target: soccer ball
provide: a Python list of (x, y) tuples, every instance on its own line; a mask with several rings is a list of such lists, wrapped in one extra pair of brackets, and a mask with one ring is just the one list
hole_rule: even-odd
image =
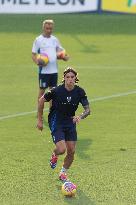
[(77, 189), (76, 185), (71, 182), (68, 181), (66, 182), (62, 185), (62, 188), (61, 191), (62, 189), (62, 193), (65, 197), (66, 196), (70, 197), (75, 196), (76, 192), (76, 187)]
[(57, 52), (57, 59), (63, 59), (66, 55), (66, 51), (64, 50)]
[(49, 60), (48, 55), (45, 53), (41, 53), (43, 54), (37, 54), (38, 65), (39, 64), (41, 66), (46, 66), (48, 64)]

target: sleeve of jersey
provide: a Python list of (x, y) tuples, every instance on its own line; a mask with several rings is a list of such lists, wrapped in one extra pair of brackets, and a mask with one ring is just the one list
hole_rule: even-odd
[(52, 98), (53, 99), (54, 94), (54, 90), (52, 90), (48, 91), (47, 93), (45, 93), (44, 97), (45, 101), (49, 102)]
[(89, 105), (89, 100), (88, 102), (87, 96), (84, 90), (82, 88), (80, 91), (80, 102), (82, 105), (83, 106)]
[(61, 45), (58, 39), (56, 39), (56, 51), (59, 52), (63, 50), (65, 49), (61, 46)]
[(32, 53), (38, 53), (38, 48), (39, 50), (37, 38), (33, 43), (32, 49)]

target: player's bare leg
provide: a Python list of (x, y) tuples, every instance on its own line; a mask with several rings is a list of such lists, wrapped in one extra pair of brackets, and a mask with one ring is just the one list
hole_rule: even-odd
[(74, 159), (75, 150), (76, 144), (76, 142), (74, 141), (66, 141), (66, 145), (67, 151), (66, 157), (65, 157), (63, 166), (65, 169), (69, 169), (69, 168), (71, 165)]
[(58, 142), (57, 141), (56, 146), (52, 154), (50, 161), (50, 165), (53, 170), (55, 167), (56, 167), (58, 158), (58, 155), (61, 155), (65, 153), (66, 149), (66, 145), (64, 140), (62, 140)]
[(75, 150), (76, 144), (76, 142), (72, 141), (67, 141), (66, 144), (67, 152), (66, 156), (64, 160), (64, 163), (59, 175), (59, 179), (64, 182), (67, 181), (68, 181), (67, 173), (66, 173), (69, 168), (71, 165), (74, 159)]
[(64, 140), (62, 140), (58, 142), (57, 141), (56, 146), (54, 150), (54, 153), (57, 155), (61, 155), (65, 153), (66, 149), (66, 144)]

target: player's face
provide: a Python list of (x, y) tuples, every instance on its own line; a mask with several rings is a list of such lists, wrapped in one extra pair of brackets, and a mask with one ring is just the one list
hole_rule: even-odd
[(53, 24), (45, 24), (44, 27), (43, 31), (46, 36), (50, 36), (52, 34), (53, 30)]
[(70, 86), (74, 86), (76, 78), (75, 74), (72, 72), (70, 72), (66, 74), (64, 78), (65, 82), (65, 85)]

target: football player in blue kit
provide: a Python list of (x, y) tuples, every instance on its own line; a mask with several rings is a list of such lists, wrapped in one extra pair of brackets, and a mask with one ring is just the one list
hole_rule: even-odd
[[(37, 128), (42, 131), (43, 127), (43, 113), (44, 103), (49, 101), (52, 100), (52, 106), (49, 113), (48, 117), (48, 121), (52, 136), (53, 141), (55, 144), (55, 148), (53, 151), (50, 161), (50, 165), (53, 170), (55, 168), (57, 164), (58, 156), (64, 154), (66, 151), (66, 155), (64, 161), (64, 162), (59, 175), (59, 179), (64, 182), (68, 180), (67, 173), (67, 171), (71, 165), (74, 159), (74, 156), (77, 138), (76, 125), (76, 123), (78, 123), (83, 119), (87, 117), (90, 113), (90, 109), (88, 100), (85, 91), (80, 87), (75, 84), (79, 82), (79, 80), (77, 76), (77, 73), (73, 68), (69, 67), (64, 71), (63, 75), (63, 79), (62, 84), (44, 94), (39, 100), (38, 109), (38, 117)], [(78, 107), (79, 103), (81, 103), (84, 109), (83, 113), (75, 117), (75, 113)]]

